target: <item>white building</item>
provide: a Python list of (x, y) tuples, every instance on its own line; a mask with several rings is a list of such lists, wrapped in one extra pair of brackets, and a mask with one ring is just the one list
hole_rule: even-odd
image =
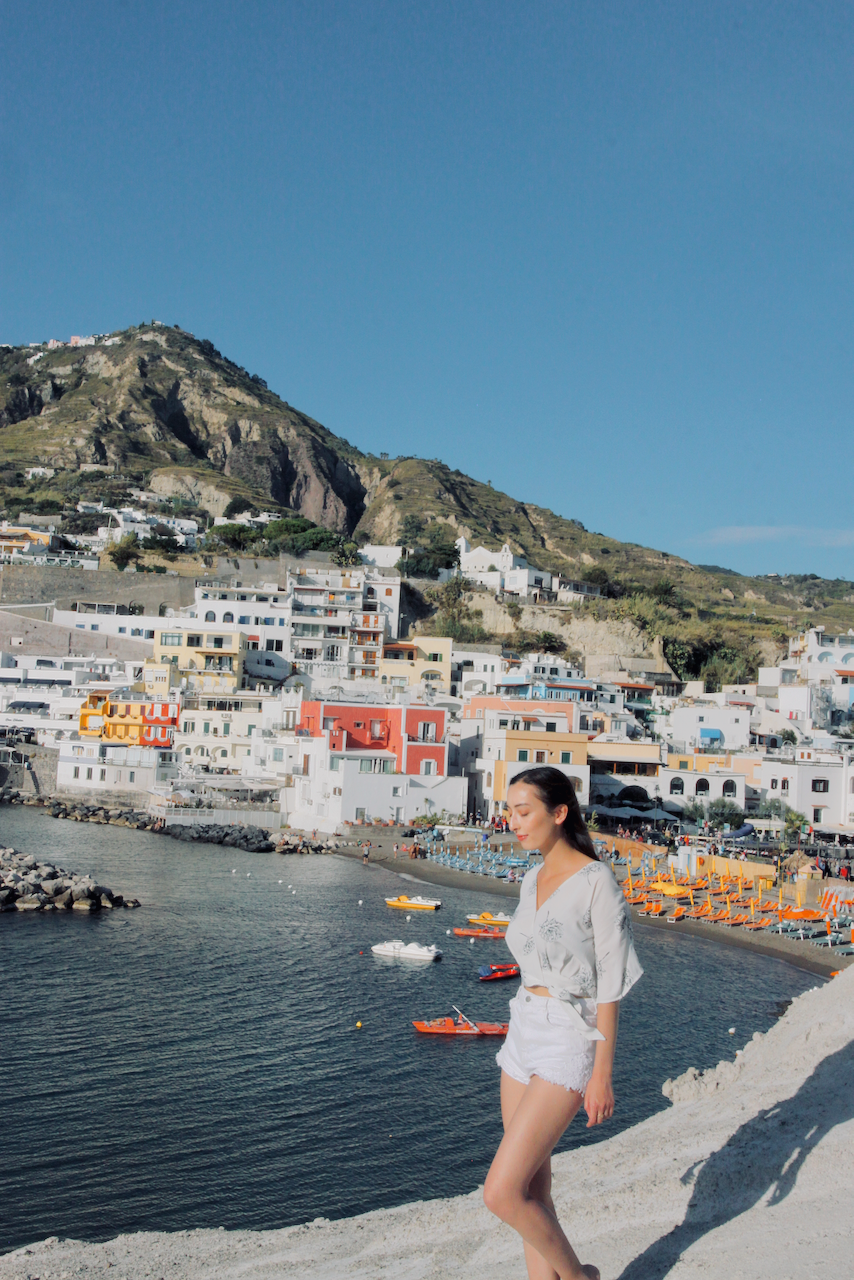
[(536, 599), (552, 590), (552, 575), (547, 572), (531, 568), (525, 558), (514, 554), (508, 544), (504, 544), (500, 551), (492, 551), (482, 546), (473, 549), (465, 537), (461, 537), (455, 541), (459, 551), (459, 573), (465, 578), (487, 587), (496, 594), (501, 592), (527, 599)]
[(767, 755), (761, 766), (763, 800), (778, 800), (803, 815), (811, 825), (835, 830), (854, 829), (854, 758), (849, 750), (830, 751), (817, 749), (805, 744)]
[(124, 747), (95, 742), (80, 742), (68, 741), (60, 744), (57, 765), (57, 791), (64, 793), (84, 792), (102, 793), (105, 803), (118, 793), (136, 792), (140, 794), (140, 803), (147, 804), (150, 794), (157, 788), (167, 788), (178, 775), (173, 751), (147, 747)]

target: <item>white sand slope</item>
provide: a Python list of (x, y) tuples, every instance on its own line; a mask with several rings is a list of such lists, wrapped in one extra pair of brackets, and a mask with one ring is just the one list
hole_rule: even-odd
[[(691, 1071), (671, 1086), (672, 1108), (605, 1142), (556, 1159), (556, 1201), (564, 1224), (583, 1259), (599, 1264), (604, 1280), (694, 1280), (701, 1277), (735, 1280), (806, 1280), (851, 1272), (854, 1155), (854, 968), (825, 986), (802, 995), (767, 1035), (754, 1037), (734, 1064), (724, 1064), (700, 1077)], [(216, 1230), (129, 1235), (98, 1245), (52, 1239), (0, 1257), (0, 1278), (52, 1280), (75, 1276), (109, 1276), (113, 1280), (288, 1277), (303, 1280), (522, 1280), (525, 1274), (518, 1238), (483, 1209), (479, 1192), (467, 1196), (377, 1211), (356, 1218), (259, 1233)]]

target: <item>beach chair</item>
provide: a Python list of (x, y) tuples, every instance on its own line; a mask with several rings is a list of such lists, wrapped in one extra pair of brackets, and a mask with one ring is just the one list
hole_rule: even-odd
[(775, 922), (775, 918), (771, 915), (767, 915), (744, 924), (744, 928), (753, 931), (757, 931), (770, 928)]
[(728, 904), (725, 909), (721, 910), (706, 917), (706, 923), (720, 923), (731, 916), (731, 908)]
[(712, 905), (711, 901), (707, 899), (706, 901), (690, 910), (686, 911), (685, 916), (686, 919), (696, 919), (700, 920), (709, 917), (712, 913)]
[(749, 920), (749, 915), (745, 912), (720, 920), (716, 923), (726, 927), (735, 927), (745, 925)]
[(673, 923), (685, 917), (687, 913), (685, 907), (677, 906), (672, 914), (665, 917), (668, 923)]

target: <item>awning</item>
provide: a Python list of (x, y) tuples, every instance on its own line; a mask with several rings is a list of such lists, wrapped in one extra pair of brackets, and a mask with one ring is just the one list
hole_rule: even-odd
[(721, 739), (723, 736), (721, 730), (714, 728), (702, 728), (700, 731), (700, 735), (701, 739)]

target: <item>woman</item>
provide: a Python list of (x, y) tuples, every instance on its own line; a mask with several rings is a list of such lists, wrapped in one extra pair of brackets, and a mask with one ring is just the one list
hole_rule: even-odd
[(558, 1222), (551, 1194), (551, 1151), (583, 1103), (591, 1128), (613, 1115), (612, 1067), (616, 1042), (619, 1002), (642, 973), (633, 945), (629, 909), (610, 869), (600, 863), (582, 818), (572, 783), (557, 769), (543, 767), (518, 773), (508, 790), (510, 826), (524, 849), (541, 851), (544, 861), (524, 875), (518, 907), (507, 930), (507, 945), (520, 966), (521, 987), (511, 1002), (509, 1034), (496, 1059), (501, 1067), (501, 1100), (504, 1136), (487, 1177), (483, 1196), (488, 1208), (522, 1235), (530, 1280), (600, 1280), (597, 1267), (580, 1262)]

